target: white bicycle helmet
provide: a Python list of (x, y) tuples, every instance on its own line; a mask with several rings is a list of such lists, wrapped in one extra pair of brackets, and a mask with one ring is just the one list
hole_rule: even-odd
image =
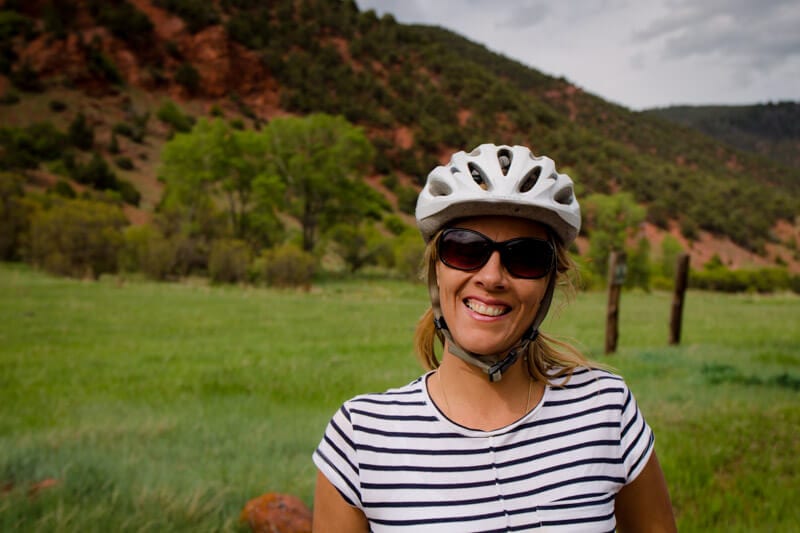
[[(455, 153), (448, 165), (435, 167), (430, 173), (417, 201), (416, 216), (418, 226), (426, 243), (450, 223), (461, 218), (486, 215), (511, 216), (532, 220), (548, 226), (565, 247), (577, 237), (581, 223), (580, 207), (575, 197), (572, 180), (567, 175), (557, 173), (553, 160), (545, 156), (535, 157), (527, 147), (482, 144), (468, 154), (462, 151)], [(538, 335), (540, 325), (550, 308), (557, 275), (551, 275), (536, 316), (529, 328), (509, 352), (501, 357), (468, 352), (454, 341), (442, 314), (435, 268), (428, 272), (428, 285), (436, 328), (447, 340), (450, 352), (465, 361), (482, 369), (492, 382), (499, 381), (503, 374)]]
[(492, 144), (482, 144), (468, 154), (462, 151), (455, 153), (448, 165), (435, 167), (429, 174), (425, 186), (419, 195), (416, 207), (417, 224), (426, 242), (451, 221), (469, 216), (490, 215), (501, 215), (521, 217), (539, 222), (551, 228), (564, 245), (569, 245), (577, 236), (581, 223), (580, 209), (573, 190), (573, 183), (569, 176), (557, 173), (553, 160), (545, 156), (535, 157), (528, 148), (521, 146), (496, 146)]

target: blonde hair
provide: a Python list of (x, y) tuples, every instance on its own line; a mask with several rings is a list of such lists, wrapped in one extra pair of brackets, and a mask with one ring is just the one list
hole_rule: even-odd
[[(567, 382), (577, 367), (598, 367), (592, 363), (576, 348), (570, 344), (540, 332), (536, 339), (528, 346), (526, 356), (528, 374), (533, 379), (551, 385), (555, 385), (554, 380), (561, 380), (560, 386)], [(444, 336), (435, 328), (433, 310), (430, 306), (417, 323), (414, 339), (414, 347), (418, 358), (426, 370), (433, 370), (440, 365), (435, 350), (435, 339), (444, 347)], [(568, 294), (574, 294), (573, 276), (576, 271), (575, 264), (567, 250), (558, 240), (550, 236), (550, 240), (556, 251), (556, 266), (555, 273), (557, 285), (563, 287)], [(431, 272), (435, 277), (435, 270), (438, 259), (437, 244), (441, 234), (441, 230), (427, 245), (422, 266), (422, 278), (427, 281)]]

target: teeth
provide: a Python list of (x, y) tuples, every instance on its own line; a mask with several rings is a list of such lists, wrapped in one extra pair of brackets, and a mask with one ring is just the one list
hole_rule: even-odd
[(507, 308), (503, 306), (493, 306), (487, 305), (481, 302), (473, 300), (468, 300), (464, 303), (472, 310), (477, 313), (482, 315), (494, 317), (499, 316), (503, 314), (507, 311)]

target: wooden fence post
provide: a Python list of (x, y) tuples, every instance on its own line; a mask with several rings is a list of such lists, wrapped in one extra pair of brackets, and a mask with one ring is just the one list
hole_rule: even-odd
[(669, 345), (676, 345), (680, 343), (682, 320), (682, 314), (685, 294), (688, 284), (689, 262), (690, 256), (685, 253), (679, 255), (676, 261), (676, 271), (674, 285), (674, 291), (671, 311), (669, 341)]
[(625, 252), (612, 251), (609, 257), (608, 278), (608, 301), (606, 323), (605, 348), (605, 355), (616, 351), (618, 336), (618, 325), (619, 305), (621, 290), (625, 280), (626, 270), (626, 257)]

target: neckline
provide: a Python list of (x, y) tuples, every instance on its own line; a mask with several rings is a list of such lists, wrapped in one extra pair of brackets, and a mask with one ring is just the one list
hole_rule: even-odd
[(524, 423), (529, 422), (537, 416), (550, 392), (550, 386), (546, 384), (541, 398), (525, 415), (507, 425), (491, 430), (484, 430), (472, 428), (460, 424), (449, 418), (433, 400), (430, 394), (428, 382), (435, 372), (435, 370), (431, 370), (422, 377), (422, 388), (426, 404), (432, 410), (439, 421), (448, 426), (456, 432), (465, 436), (474, 437), (491, 437), (507, 433), (512, 431)]

